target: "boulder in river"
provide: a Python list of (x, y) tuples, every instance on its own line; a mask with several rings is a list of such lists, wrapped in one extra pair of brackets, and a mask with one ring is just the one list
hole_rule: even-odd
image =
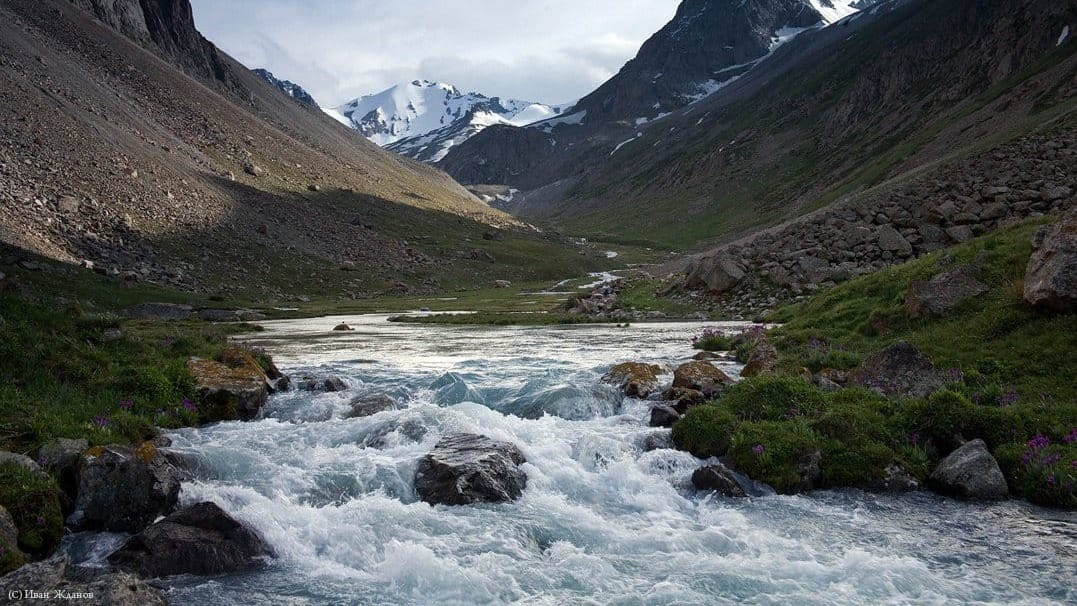
[(683, 388), (675, 388), (671, 387), (662, 393), (662, 399), (671, 403), (672, 408), (682, 415), (686, 413), (689, 409), (697, 405), (704, 403), (707, 399), (706, 395), (701, 391)]
[(80, 528), (98, 528), (115, 532), (138, 532), (158, 517), (170, 513), (177, 503), (181, 482), (189, 478), (188, 474), (177, 468), (149, 441), (136, 448), (117, 445), (91, 448), (83, 455), (78, 474), (78, 493), (74, 513), (69, 520), (70, 525)]
[(398, 406), (396, 401), (391, 397), (384, 394), (369, 394), (355, 397), (350, 404), (351, 409), (346, 418), (357, 418), (370, 416), (385, 411), (396, 410)]
[(199, 401), (198, 410), (200, 420), (205, 423), (233, 420), (253, 420), (267, 401), (272, 382), (248, 349), (233, 347), (225, 350), (218, 361), (194, 357), (187, 361), (187, 368), (195, 379)]
[(1024, 289), (1024, 297), (1027, 302), (1038, 307), (1060, 312), (1071, 311), (1077, 308), (1077, 211), (1071, 211), (1057, 224), (1042, 228), (1037, 233), (1033, 242), (1034, 251), (1027, 266)]
[(603, 381), (618, 386), (627, 396), (645, 398), (659, 388), (658, 375), (662, 373), (662, 368), (656, 365), (634, 362), (625, 362), (613, 366), (603, 377)]
[(252, 569), (262, 565), (265, 558), (274, 556), (274, 552), (257, 533), (225, 512), (213, 502), (202, 502), (179, 510), (128, 539), (120, 548), (108, 557), (108, 561), (118, 568), (132, 572), (144, 578), (155, 578), (183, 574), (208, 575)]
[(994, 500), (1007, 498), (1008, 487), (1004, 476), (996, 460), (991, 454), (983, 440), (977, 439), (964, 444), (944, 459), (938, 466), (929, 478), (929, 486), (938, 492), (971, 500)]
[(526, 485), (526, 475), (520, 467), (525, 461), (523, 455), (515, 445), (476, 434), (456, 434), (442, 438), (431, 452), (420, 460), (415, 477), (415, 487), (423, 501), (433, 504), (462, 505), (485, 502), (490, 503), (506, 502), (518, 499)]
[(671, 427), (681, 418), (681, 414), (671, 406), (660, 404), (652, 407), (650, 415), (650, 427)]
[(718, 392), (736, 382), (724, 372), (708, 362), (698, 361), (692, 361), (679, 366), (674, 373), (674, 379), (672, 387), (699, 391), (705, 394)]
[(856, 383), (865, 386), (885, 395), (899, 395), (915, 397), (925, 397), (941, 388), (947, 380), (943, 373), (935, 368), (931, 361), (910, 344), (904, 341), (897, 341), (889, 347), (866, 358), (851, 379)]
[(692, 485), (699, 490), (716, 492), (722, 496), (733, 497), (748, 497), (748, 493), (743, 489), (732, 471), (720, 463), (702, 467), (695, 470), (691, 477)]

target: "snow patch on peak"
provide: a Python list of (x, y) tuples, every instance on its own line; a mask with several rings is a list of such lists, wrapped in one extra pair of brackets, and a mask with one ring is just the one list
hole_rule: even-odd
[(822, 16), (825, 23), (829, 25), (841, 20), (859, 11), (857, 7), (861, 0), (808, 0), (808, 3)]
[(1070, 34), (1070, 29), (1069, 25), (1065, 25), (1058, 39), (1056, 46), (1061, 46), (1068, 38)]

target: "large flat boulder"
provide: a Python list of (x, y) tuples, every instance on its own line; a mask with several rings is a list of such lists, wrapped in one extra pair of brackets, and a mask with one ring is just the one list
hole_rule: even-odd
[(136, 448), (117, 445), (91, 448), (83, 455), (78, 472), (78, 487), (75, 511), (69, 518), (69, 524), (77, 528), (105, 530), (115, 532), (138, 532), (163, 515), (167, 515), (175, 509), (182, 481), (189, 479), (189, 474), (175, 467), (169, 459), (149, 441)]
[(736, 382), (724, 372), (708, 362), (702, 361), (692, 361), (679, 366), (675, 371), (672, 387), (699, 391), (705, 394), (717, 392)]
[(687, 270), (686, 285), (690, 288), (704, 288), (714, 294), (720, 294), (730, 291), (741, 283), (746, 278), (746, 273), (741, 262), (726, 254), (720, 254), (700, 259), (692, 263)]
[(1071, 311), (1077, 308), (1077, 211), (1071, 211), (1058, 223), (1040, 229), (1034, 238), (1033, 243), (1034, 250), (1026, 270), (1024, 297), (1028, 303), (1043, 308), (1061, 312)]
[(933, 317), (942, 316), (964, 301), (988, 292), (989, 287), (978, 280), (978, 268), (967, 264), (958, 266), (937, 275), (926, 281), (913, 281), (908, 288), (905, 300), (905, 311), (910, 318)]
[(1004, 476), (996, 460), (991, 454), (983, 440), (977, 439), (964, 444), (944, 459), (938, 466), (929, 478), (929, 486), (938, 492), (970, 500), (992, 500), (1003, 499), (1008, 496), (1008, 487)]
[(205, 423), (234, 420), (254, 420), (267, 401), (271, 386), (271, 381), (248, 349), (232, 347), (222, 352), (217, 361), (194, 357), (187, 361), (187, 369), (195, 379), (198, 398), (198, 411), (200, 420)]
[(433, 504), (457, 505), (506, 502), (518, 499), (526, 485), (526, 475), (520, 467), (525, 461), (523, 455), (515, 445), (476, 434), (456, 434), (442, 438), (431, 452), (420, 460), (415, 477), (415, 487), (423, 501)]
[(626, 362), (613, 366), (603, 377), (603, 381), (615, 385), (623, 391), (627, 396), (645, 398), (659, 388), (658, 376), (664, 371), (660, 366), (649, 364), (633, 362)]
[(885, 349), (867, 357), (851, 378), (852, 382), (869, 388), (884, 395), (900, 395), (924, 398), (944, 386), (947, 380), (944, 373), (935, 368), (931, 361), (910, 344), (904, 341), (898, 341)]
[(264, 564), (265, 558), (274, 556), (274, 552), (257, 533), (225, 512), (214, 503), (203, 502), (182, 509), (147, 528), (129, 539), (107, 559), (112, 565), (145, 578), (155, 578), (184, 574), (207, 575), (253, 569)]

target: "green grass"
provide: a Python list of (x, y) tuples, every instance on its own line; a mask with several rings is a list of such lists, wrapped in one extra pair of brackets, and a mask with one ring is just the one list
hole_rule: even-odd
[[(54, 480), (44, 473), (29, 471), (14, 463), (0, 464), (0, 503), (11, 515), (18, 530), (18, 549), (32, 556), (42, 557), (54, 551), (59, 545), (63, 532), (63, 517), (60, 506), (60, 491)], [(19, 559), (17, 554), (0, 553), (0, 566), (11, 564)]]
[[(182, 406), (183, 397), (194, 398), (194, 384), (184, 365), (190, 356), (215, 356), (225, 345), (227, 335), (251, 331), (253, 325), (218, 325), (195, 321), (170, 323), (120, 321), (107, 314), (86, 314), (76, 309), (60, 311), (6, 295), (0, 297), (0, 358), (6, 361), (0, 369), (0, 448), (29, 454), (54, 438), (86, 438), (93, 444), (138, 442), (155, 434), (155, 427), (174, 427), (190, 425), (198, 420)], [(121, 337), (111, 340), (104, 337), (107, 329), (119, 329)]]

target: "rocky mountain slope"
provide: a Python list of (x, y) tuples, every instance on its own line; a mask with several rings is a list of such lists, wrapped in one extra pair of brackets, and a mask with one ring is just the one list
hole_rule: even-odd
[(277, 78), (269, 71), (265, 69), (259, 68), (251, 71), (263, 79), (297, 101), (305, 105), (316, 108), (318, 105), (314, 98), (304, 89), (299, 85), (287, 80), (281, 80)]
[[(5, 0), (0, 11), (0, 240), (19, 248), (128, 278), (214, 292), (246, 291), (260, 299), (290, 293), (339, 293), (355, 296), (391, 290), (395, 292), (527, 277), (542, 271), (519, 257), (519, 246), (576, 266), (586, 260), (482, 203), (440, 171), (382, 150), (315, 109), (300, 105), (214, 47), (195, 30), (189, 3), (183, 0)], [(498, 226), (516, 234), (496, 244), (482, 241), (482, 234)]]
[(379, 93), (358, 98), (335, 108), (327, 108), (326, 112), (343, 123), (357, 130), (373, 142), (402, 155), (429, 162), (440, 161), (453, 146), (461, 144), (490, 125), (521, 126), (558, 115), (564, 108), (534, 102), (485, 96), (474, 92), (465, 93), (450, 84), (420, 80), (394, 86)]
[[(666, 45), (649, 42), (620, 75), (606, 85), (619, 94), (590, 95), (580, 102), (586, 109), (526, 128), (492, 127), (454, 150), (439, 164), (465, 184), (501, 184), (522, 190), (506, 208), (520, 216), (542, 218), (584, 235), (681, 248), (740, 235), (802, 214), (911, 171), (990, 148), (1036, 128), (1073, 109), (1076, 46), (1067, 32), (1077, 30), (1077, 6), (1040, 0), (989, 4), (970, 0), (887, 0), (822, 28), (812, 28), (766, 51), (758, 61), (748, 58), (762, 49), (751, 26), (782, 3), (734, 3), (685, 1), (673, 22), (663, 29)], [(725, 17), (710, 24), (740, 22), (741, 46), (724, 44), (685, 63), (707, 71), (724, 62), (741, 66), (711, 94), (680, 109), (667, 109), (655, 92), (665, 78), (655, 79), (667, 56), (675, 57), (677, 35), (708, 14), (695, 8), (725, 11)], [(686, 94), (685, 89), (669, 88), (668, 100)], [(727, 53), (710, 64), (699, 58), (720, 52)], [(763, 23), (784, 23), (793, 13), (787, 13)], [(760, 13), (742, 19), (737, 11), (750, 8)], [(783, 34), (806, 23), (791, 21)], [(683, 82), (698, 82), (699, 75), (685, 75)], [(647, 106), (659, 114), (643, 113)]]

